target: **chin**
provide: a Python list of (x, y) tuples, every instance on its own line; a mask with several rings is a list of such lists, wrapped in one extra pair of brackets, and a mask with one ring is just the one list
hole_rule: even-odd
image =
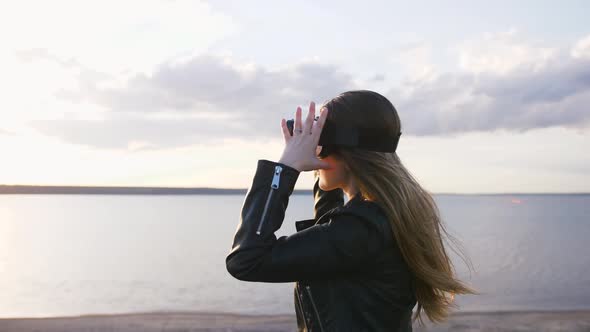
[(319, 188), (322, 190), (326, 191), (325, 186), (324, 187), (323, 182), (321, 178), (320, 177), (319, 184)]
[(324, 191), (328, 191), (333, 189), (335, 188), (331, 188), (328, 186), (320, 179), (319, 184), (320, 189), (322, 189)]

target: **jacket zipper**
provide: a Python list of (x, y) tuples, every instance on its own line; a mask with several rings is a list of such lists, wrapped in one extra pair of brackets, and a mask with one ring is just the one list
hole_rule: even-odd
[(299, 283), (297, 283), (297, 290), (296, 288), (297, 295), (297, 299), (298, 299), (297, 303), (302, 316), (302, 319), (304, 323), (305, 329), (306, 332), (310, 331), (309, 330), (307, 323), (307, 319), (306, 319), (302, 304), (300, 288)]
[(308, 285), (306, 285), (306, 289), (310, 298), (311, 303), (317, 318), (320, 329), (320, 331), (323, 331), (323, 329), (319, 313), (316, 306), (311, 293), (310, 286)]
[(279, 184), (280, 176), (282, 169), (281, 165), (276, 165), (278, 166), (275, 166), (274, 174), (271, 185), (271, 188), (268, 194), (267, 198), (261, 219), (260, 220), (258, 228), (256, 232), (257, 235), (260, 235), (263, 223), (265, 221), (265, 217), (270, 204), (271, 198), (275, 190), (279, 188)]

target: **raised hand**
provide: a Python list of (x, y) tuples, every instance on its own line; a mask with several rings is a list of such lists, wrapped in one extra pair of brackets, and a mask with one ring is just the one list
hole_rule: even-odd
[(315, 104), (312, 100), (306, 119), (302, 124), (302, 111), (300, 107), (297, 108), (293, 129), (293, 136), (291, 136), (284, 118), (280, 121), (285, 142), (285, 148), (279, 162), (294, 168), (300, 171), (306, 171), (320, 169), (330, 169), (330, 164), (319, 159), (317, 155), (317, 150), (319, 139), (327, 117), (328, 112), (328, 108), (322, 108), (319, 118), (315, 122)]

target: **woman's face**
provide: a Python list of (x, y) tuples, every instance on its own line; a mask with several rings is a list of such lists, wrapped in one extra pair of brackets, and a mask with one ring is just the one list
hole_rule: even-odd
[(330, 164), (330, 169), (319, 169), (319, 186), (322, 190), (326, 191), (331, 190), (337, 188), (345, 188), (349, 180), (348, 174), (348, 170), (345, 166), (345, 164), (342, 160), (338, 159), (337, 155), (333, 154), (321, 159), (321, 160)]

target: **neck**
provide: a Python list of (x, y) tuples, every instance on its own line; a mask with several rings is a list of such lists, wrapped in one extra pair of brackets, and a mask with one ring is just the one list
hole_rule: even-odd
[(342, 188), (344, 193), (347, 195), (348, 200), (352, 199), (355, 195), (360, 195), (360, 191), (358, 189), (353, 183), (349, 183), (349, 184), (345, 186)]

